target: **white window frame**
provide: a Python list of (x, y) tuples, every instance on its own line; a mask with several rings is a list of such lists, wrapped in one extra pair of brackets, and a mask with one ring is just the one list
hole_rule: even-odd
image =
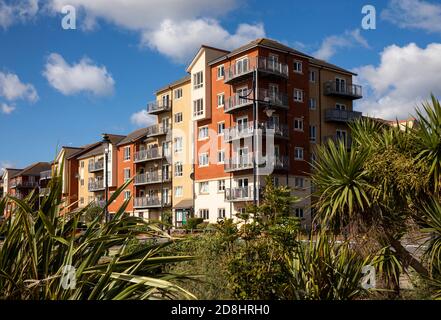
[[(302, 74), (303, 72), (303, 61), (299, 60), (294, 60), (293, 63), (293, 70), (295, 73)], [(300, 66), (300, 70), (296, 67), (299, 66)]]
[[(221, 66), (220, 64), (217, 68), (217, 80), (219, 80), (224, 79), (225, 75), (225, 68), (223, 64)], [(221, 74), (222, 72), (221, 76), (220, 74), (220, 70), (222, 70)]]
[(315, 125), (310, 125), (309, 128), (309, 132), (310, 142), (316, 143), (317, 139), (317, 126)]
[(224, 179), (219, 179), (221, 180), (217, 180), (217, 189), (218, 193), (222, 193), (225, 192), (226, 184), (226, 180)]
[[(304, 101), (304, 91), (300, 89), (296, 88), (294, 90), (294, 101), (296, 102), (300, 102), (300, 103)], [(300, 94), (300, 97), (298, 97), (298, 94)]]
[(218, 219), (222, 219), (226, 218), (226, 209), (224, 208), (218, 208), (217, 211), (218, 215)]
[(177, 177), (182, 177), (183, 175), (183, 163), (180, 161), (176, 162), (175, 161), (174, 168), (174, 176)]
[[(209, 182), (207, 181), (203, 182), (199, 182), (199, 194), (209, 194)], [(206, 186), (206, 190), (205, 187), (202, 186)]]
[[(304, 148), (302, 147), (295, 147), (294, 152), (294, 160), (298, 160), (299, 161), (304, 160)], [(298, 152), (302, 153), (301, 154), (301, 157), (298, 156)]]
[[(209, 139), (209, 130), (208, 125), (204, 125), (206, 126), (202, 126), (198, 128), (198, 141), (205, 140)], [(202, 136), (201, 135), (202, 132), (206, 132), (206, 135)]]
[(200, 98), (193, 101), (193, 116), (195, 117), (200, 116), (204, 114), (204, 105), (203, 98)]
[(303, 132), (304, 130), (304, 119), (302, 118), (294, 118), (294, 131), (296, 131)]
[(225, 105), (225, 95), (222, 91), (222, 93), (217, 94), (217, 108), (220, 109), (218, 108), (223, 108)]
[[(183, 186), (176, 186), (174, 192), (174, 196), (177, 197), (183, 197)], [(180, 192), (177, 191), (180, 190)]]
[(315, 83), (316, 81), (316, 71), (314, 70), (310, 70), (309, 73), (309, 80), (311, 83)]
[(124, 200), (126, 200), (130, 199), (131, 195), (131, 191), (129, 190), (124, 190)]
[(181, 99), (183, 96), (183, 90), (182, 88), (178, 88), (174, 90), (174, 99), (177, 100)]
[[(218, 136), (220, 136), (224, 134), (225, 128), (225, 121), (220, 121), (222, 122), (218, 122), (217, 125), (217, 132)], [(222, 130), (220, 130), (220, 125), (224, 125), (222, 127)]]
[[(207, 152), (203, 153), (200, 153), (198, 157), (199, 163), (199, 167), (208, 167), (209, 165), (209, 156)], [(201, 159), (206, 159), (206, 164), (205, 161), (201, 161)]]
[(183, 113), (181, 112), (176, 113), (174, 115), (174, 119), (175, 123), (179, 123), (183, 122)]
[(175, 137), (174, 140), (174, 144), (173, 142), (174, 147), (174, 151), (175, 153), (182, 152), (183, 150), (183, 137)]
[[(124, 182), (128, 182), (126, 181), (130, 180), (131, 171), (130, 168), (124, 168), (123, 170), (123, 174)], [(127, 176), (126, 172), (127, 173), (128, 171), (128, 178)]]
[(198, 213), (200, 218), (204, 219), (205, 220), (209, 220), (209, 209), (199, 209), (199, 212)]
[[(295, 177), (294, 180), (294, 187), (297, 189), (304, 189), (305, 187), (305, 178), (303, 177)], [(299, 182), (301, 183), (298, 183)]]
[(200, 71), (193, 74), (193, 89), (197, 89), (202, 88), (204, 83), (203, 82), (203, 71)]
[(123, 158), (124, 161), (130, 161), (131, 159), (131, 147), (129, 146), (125, 146), (123, 150), (124, 153)]
[[(224, 164), (225, 162), (225, 151), (223, 148), (222, 150), (218, 150), (217, 155), (217, 164)], [(221, 153), (222, 155), (220, 158)]]
[(304, 218), (304, 208), (302, 207), (296, 207), (295, 210), (295, 216), (299, 218)]
[(312, 97), (310, 98), (309, 99), (309, 109), (312, 110), (316, 110), (317, 106), (317, 99)]

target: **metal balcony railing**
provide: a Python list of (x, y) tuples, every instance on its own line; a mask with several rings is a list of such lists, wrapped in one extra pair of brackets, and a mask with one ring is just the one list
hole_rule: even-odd
[(170, 126), (169, 125), (165, 126), (162, 124), (157, 124), (147, 128), (147, 136), (155, 136), (160, 135), (167, 134), (170, 128)]
[(327, 121), (340, 122), (348, 122), (362, 117), (362, 112), (344, 110), (332, 109), (327, 109), (325, 113), (325, 120)]
[(249, 186), (245, 187), (227, 188), (225, 190), (225, 199), (232, 202), (237, 201), (252, 201), (254, 198), (254, 190), (253, 186)]
[(163, 152), (163, 149), (160, 147), (155, 147), (157, 148), (152, 148), (138, 151), (135, 154), (134, 162), (136, 163), (146, 161), (155, 160), (163, 158), (170, 154), (170, 152), (168, 151)]
[(245, 156), (239, 156), (228, 159), (226, 159), (224, 166), (224, 170), (227, 172), (237, 171), (242, 170), (253, 169), (253, 159), (252, 154), (249, 154)]
[(34, 188), (38, 186), (38, 184), (37, 182), (27, 181), (13, 181), (9, 183), (10, 188)]
[[(289, 101), (287, 93), (272, 92), (267, 89), (259, 88), (257, 96), (257, 100), (263, 101), (269, 105), (269, 106), (284, 109), (289, 109)], [(226, 99), (224, 110), (225, 113), (230, 113), (237, 110), (247, 107), (252, 106), (253, 102), (254, 93), (252, 91), (249, 95), (245, 94), (236, 94)]]
[(241, 78), (252, 73), (253, 71), (257, 70), (257, 71), (282, 77), (287, 79), (289, 76), (288, 65), (284, 63), (277, 62), (272, 59), (265, 57), (252, 57), (254, 58), (243, 59), (235, 61), (232, 66), (225, 70), (225, 78), (223, 82), (228, 83)]
[(50, 192), (50, 188), (40, 188), (39, 193), (40, 196), (47, 196)]
[(227, 142), (239, 139), (250, 137), (252, 136), (254, 131), (253, 124), (254, 123), (246, 123), (248, 124), (243, 124), (235, 126), (230, 128), (226, 128), (224, 131), (224, 141)]
[(166, 197), (162, 197), (162, 203), (161, 201), (161, 197), (150, 197), (147, 196), (143, 197), (135, 197), (134, 200), (134, 207), (137, 208), (159, 207), (164, 206), (162, 207), (167, 207), (171, 206), (171, 198), (170, 196)]
[(88, 190), (91, 192), (96, 191), (100, 191), (105, 189), (104, 180), (96, 180), (98, 181), (93, 181), (88, 183)]
[(284, 124), (275, 123), (270, 121), (266, 121), (268, 122), (261, 123), (260, 126), (264, 131), (265, 132), (268, 130), (274, 130), (274, 135), (277, 137), (285, 138), (289, 138), (289, 130), (288, 125)]
[(168, 182), (171, 180), (171, 173), (169, 172), (155, 171), (157, 172), (148, 172), (141, 174), (137, 174), (135, 177), (134, 181), (134, 185), (153, 184), (155, 183)]
[(95, 172), (99, 171), (104, 170), (104, 161), (105, 160), (101, 159), (97, 161), (90, 161), (88, 165), (88, 170), (91, 174), (91, 172)]
[(52, 177), (52, 170), (45, 170), (47, 171), (42, 171), (40, 174), (40, 180), (44, 180), (51, 179)]
[(362, 86), (353, 84), (344, 84), (338, 83), (334, 81), (327, 81), (329, 82), (325, 82), (325, 89), (324, 91), (325, 95), (331, 95), (343, 97), (351, 99), (358, 99), (362, 98)]
[(273, 92), (267, 89), (260, 88), (258, 94), (258, 99), (266, 102), (271, 106), (278, 107), (284, 109), (288, 109), (289, 107), (289, 101), (287, 93)]
[[(224, 107), (224, 112), (228, 113), (229, 112), (234, 111), (234, 110), (249, 106), (253, 104), (253, 101), (249, 99), (253, 99), (254, 94), (252, 93), (248, 96), (247, 97), (248, 99), (243, 98), (240, 98), (242, 95), (236, 94), (226, 99)], [(246, 96), (246, 94), (243, 95), (244, 96)]]
[(147, 113), (152, 114), (157, 114), (166, 111), (170, 111), (171, 109), (171, 104), (172, 106), (171, 100), (158, 100), (160, 101), (155, 101), (148, 104), (147, 107)]

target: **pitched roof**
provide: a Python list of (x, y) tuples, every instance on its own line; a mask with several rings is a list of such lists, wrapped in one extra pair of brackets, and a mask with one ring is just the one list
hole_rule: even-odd
[(187, 75), (175, 81), (157, 90), (156, 89), (156, 93), (162, 92), (163, 91), (168, 90), (172, 88), (182, 84), (191, 80), (191, 76), (189, 75)]
[(211, 61), (208, 64), (210, 65), (216, 63), (225, 59), (233, 56), (239, 53), (259, 46), (266, 47), (282, 51), (285, 51), (292, 54), (303, 56), (308, 58), (312, 58), (312, 57), (304, 53), (292, 48), (285, 45), (277, 41), (271, 39), (265, 38), (259, 38), (252, 41), (230, 52), (229, 53)]
[(15, 173), (12, 177), (25, 176), (39, 176), (42, 171), (50, 170), (51, 168), (51, 164), (47, 162), (36, 162), (23, 169), (22, 170)]
[(111, 134), (107, 134), (111, 143), (113, 144), (117, 144), (127, 136), (124, 135), (119, 135)]
[(356, 76), (357, 74), (345, 69), (330, 63), (326, 62), (326, 61), (314, 58), (313, 57), (310, 61), (311, 63), (319, 66), (331, 69), (345, 73), (351, 74)]
[(142, 137), (147, 135), (147, 128), (141, 128), (130, 133), (116, 145), (119, 146), (134, 142)]
[(92, 149), (101, 144), (101, 142), (96, 142), (91, 144), (85, 145), (84, 145), (81, 149), (76, 152), (72, 153), (70, 156), (66, 156), (66, 158), (67, 160), (72, 159), (79, 156), (84, 153)]
[(104, 154), (104, 147), (102, 143), (100, 143), (100, 144), (78, 157), (78, 159), (83, 159), (88, 158), (93, 156), (102, 155)]

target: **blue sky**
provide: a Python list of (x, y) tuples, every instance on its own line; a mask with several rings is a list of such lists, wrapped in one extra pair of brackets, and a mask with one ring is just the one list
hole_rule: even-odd
[[(55, 156), (57, 147), (64, 145), (80, 146), (98, 140), (102, 132), (125, 134), (150, 122), (142, 112), (156, 89), (184, 75), (186, 65), (200, 44), (205, 43), (229, 49), (261, 36), (275, 39), (307, 53), (317, 55), (345, 68), (356, 70), (361, 75), (356, 81), (365, 87), (365, 98), (357, 104), (356, 108), (368, 114), (392, 119), (407, 117), (419, 100), (426, 98), (430, 92), (441, 95), (441, 2), (432, 0), (350, 1), (346, 0), (325, 1), (313, 0), (307, 1), (205, 0), (128, 0), (123, 8), (118, 0), (46, 0), (0, 0), (0, 167), (23, 167), (35, 161), (51, 161)], [(77, 13), (76, 30), (64, 30), (61, 25), (62, 18), (61, 7), (72, 3)], [(372, 4), (376, 10), (376, 30), (365, 30), (361, 28), (362, 6)]]

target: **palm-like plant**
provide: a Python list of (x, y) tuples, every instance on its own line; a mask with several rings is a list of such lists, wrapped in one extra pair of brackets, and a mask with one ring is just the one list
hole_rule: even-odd
[[(103, 223), (104, 211), (93, 220), (84, 232), (80, 232), (78, 228), (81, 216), (86, 214), (88, 207), (65, 216), (60, 216), (61, 196), (61, 185), (58, 177), (53, 177), (50, 194), (42, 200), (40, 209), (34, 210), (32, 205), (34, 197), (33, 193), (25, 200), (9, 197), (0, 202), (0, 213), (9, 201), (16, 207), (11, 218), (7, 219), (0, 227), (0, 234), (6, 237), (0, 249), (0, 298), (5, 299), (143, 299), (160, 298), (164, 299), (183, 298), (195, 298), (192, 294), (172, 282), (180, 276), (166, 273), (164, 265), (192, 259), (187, 256), (164, 255), (164, 248), (173, 242), (157, 225), (147, 223), (142, 219), (124, 214), (129, 200), (125, 201), (111, 221)], [(159, 237), (168, 240), (161, 243), (143, 246), (132, 252), (127, 245), (142, 234), (155, 239)], [(63, 280), (63, 271), (66, 266), (71, 266), (75, 269), (73, 276), (76, 280), (75, 286), (64, 289)], [(127, 185), (123, 185), (110, 197), (109, 204), (115, 199)]]

